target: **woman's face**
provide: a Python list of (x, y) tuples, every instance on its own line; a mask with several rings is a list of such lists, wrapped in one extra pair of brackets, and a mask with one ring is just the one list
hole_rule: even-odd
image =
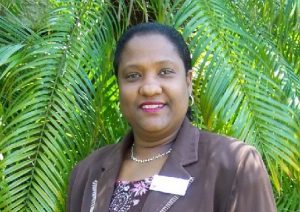
[(135, 36), (128, 41), (121, 55), (118, 73), (118, 77), (120, 97), (120, 105), (122, 113), (131, 125), (134, 131), (136, 131), (153, 134), (159, 133), (166, 136), (179, 128), (186, 114), (188, 106), (188, 101), (192, 88), (191, 82), (192, 74), (190, 70), (186, 75), (183, 62), (177, 52), (175, 47), (165, 36), (158, 34), (149, 34), (145, 35), (139, 35)]

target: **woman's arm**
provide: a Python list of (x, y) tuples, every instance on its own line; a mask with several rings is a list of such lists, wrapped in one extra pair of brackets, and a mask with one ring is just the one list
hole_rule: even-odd
[(227, 209), (228, 212), (276, 212), (276, 209), (272, 190), (266, 169), (262, 160), (260, 156), (254, 148), (251, 148), (250, 151), (247, 151), (239, 164), (233, 185), (229, 202)]

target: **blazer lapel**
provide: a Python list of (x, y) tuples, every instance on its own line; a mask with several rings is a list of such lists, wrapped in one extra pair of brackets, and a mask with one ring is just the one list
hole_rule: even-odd
[(118, 166), (115, 166), (110, 169), (106, 170), (103, 171), (98, 181), (97, 190), (97, 195), (95, 207), (94, 211), (108, 211), (110, 203), (114, 188), (115, 181), (118, 175), (118, 170), (119, 170)]
[[(173, 149), (165, 164), (159, 173), (159, 175), (180, 178), (184, 179), (189, 180), (193, 177), (186, 171), (185, 167), (190, 164), (196, 162), (198, 159), (198, 147), (199, 131), (192, 126), (186, 117), (174, 143)], [(169, 202), (172, 198), (177, 195), (154, 191), (150, 191), (143, 208), (142, 212), (158, 212), (162, 210)]]
[(130, 131), (130, 133), (126, 135), (122, 141), (117, 144), (112, 152), (110, 152), (109, 156), (108, 154), (106, 160), (102, 163), (103, 165), (99, 168), (103, 171), (98, 179), (97, 192), (97, 197), (96, 199), (94, 211), (108, 211), (114, 189), (114, 186), (119, 173), (119, 172), (126, 150), (132, 141), (132, 134)]
[[(150, 191), (150, 192), (144, 204), (142, 212), (158, 212), (169, 202), (172, 197), (173, 197), (177, 195), (172, 194), (154, 191)], [(175, 157), (169, 157), (165, 167), (163, 167), (159, 174), (160, 175), (165, 176), (176, 177), (184, 179), (190, 179), (190, 174), (186, 172), (186, 171), (182, 166), (178, 165), (179, 160), (178, 162)]]

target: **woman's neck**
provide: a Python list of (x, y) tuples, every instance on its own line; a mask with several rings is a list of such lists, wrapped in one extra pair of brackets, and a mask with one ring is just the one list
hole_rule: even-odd
[(147, 158), (152, 156), (156, 154), (160, 154), (169, 150), (171, 147), (176, 137), (179, 130), (179, 128), (167, 135), (165, 134), (156, 135), (153, 133), (149, 135), (146, 134), (148, 133), (139, 133), (135, 131), (133, 131), (134, 137), (134, 151), (136, 156), (140, 158)]

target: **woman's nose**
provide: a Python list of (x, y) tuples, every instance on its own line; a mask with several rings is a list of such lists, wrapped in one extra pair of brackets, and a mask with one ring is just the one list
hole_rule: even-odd
[(140, 91), (139, 89), (141, 95), (146, 96), (153, 96), (158, 95), (162, 93), (162, 89), (159, 83), (155, 82), (148, 82), (144, 84), (140, 87)]

